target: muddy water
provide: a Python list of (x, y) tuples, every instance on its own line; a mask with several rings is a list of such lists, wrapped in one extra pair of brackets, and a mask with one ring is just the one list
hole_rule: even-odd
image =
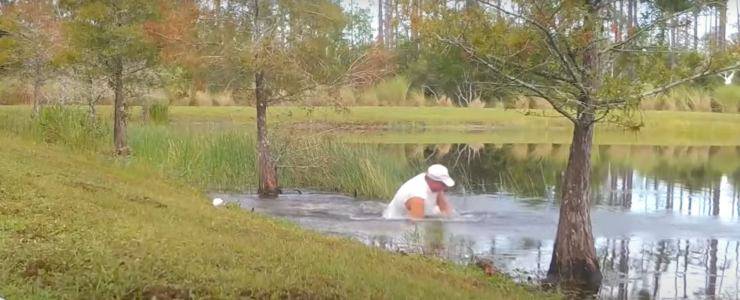
[[(649, 295), (652, 299), (698, 298), (738, 299), (740, 294), (740, 209), (738, 147), (598, 146), (594, 157), (592, 215), (597, 251), (604, 276), (600, 298), (626, 299)], [(460, 184), (450, 197), (459, 215), (449, 220), (430, 220), (419, 222), (381, 220), (380, 215), (386, 204), (382, 201), (366, 201), (340, 195), (307, 192), (286, 194), (273, 201), (258, 200), (252, 195), (214, 195), (239, 204), (245, 208), (291, 220), (305, 227), (329, 234), (349, 237), (370, 245), (396, 251), (421, 253), (440, 257), (461, 263), (468, 263), (476, 256), (488, 257), (502, 270), (521, 281), (537, 281), (545, 276), (549, 265), (558, 217), (557, 197), (567, 146), (534, 144), (506, 144), (502, 145), (384, 145), (390, 155), (405, 155), (415, 168), (436, 162), (447, 164)]]

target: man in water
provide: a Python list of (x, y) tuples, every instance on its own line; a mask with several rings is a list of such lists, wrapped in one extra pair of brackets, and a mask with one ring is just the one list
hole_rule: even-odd
[(448, 170), (444, 165), (436, 164), (429, 167), (427, 171), (412, 178), (405, 183), (399, 188), (394, 197), (383, 213), (383, 217), (387, 219), (399, 219), (403, 218), (422, 219), (426, 216), (451, 216), (452, 212), (452, 208), (445, 194), (446, 190), (455, 184), (454, 180), (449, 176)]

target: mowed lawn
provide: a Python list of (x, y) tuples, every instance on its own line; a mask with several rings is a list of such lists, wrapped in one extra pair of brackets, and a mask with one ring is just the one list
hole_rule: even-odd
[(218, 299), (263, 298), (432, 299), (543, 299), (557, 296), (535, 292), (498, 277), (485, 277), (481, 271), (423, 257), (390, 253), (345, 239), (323, 236), (279, 220), (231, 207), (214, 208), (201, 193), (181, 183), (170, 181), (143, 167), (129, 166), (123, 161), (74, 153), (66, 148), (34, 143), (4, 134), (0, 134), (0, 244), (0, 297), (8, 299), (32, 299), (203, 298)]

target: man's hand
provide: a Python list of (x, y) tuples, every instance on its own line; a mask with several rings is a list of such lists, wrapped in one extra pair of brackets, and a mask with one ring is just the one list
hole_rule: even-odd
[(442, 191), (438, 193), (437, 200), (437, 205), (439, 208), (443, 216), (448, 217), (452, 216), (452, 207), (443, 191)]

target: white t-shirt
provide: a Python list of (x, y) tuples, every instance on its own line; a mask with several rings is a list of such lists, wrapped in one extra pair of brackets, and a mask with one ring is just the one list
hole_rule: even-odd
[(399, 188), (394, 197), (383, 213), (383, 217), (387, 219), (399, 219), (408, 217), (408, 212), (405, 205), (407, 200), (416, 197), (424, 199), (424, 209), (427, 216), (440, 214), (440, 210), (437, 204), (437, 197), (438, 193), (431, 191), (425, 179), (427, 173), (422, 173), (407, 181)]

